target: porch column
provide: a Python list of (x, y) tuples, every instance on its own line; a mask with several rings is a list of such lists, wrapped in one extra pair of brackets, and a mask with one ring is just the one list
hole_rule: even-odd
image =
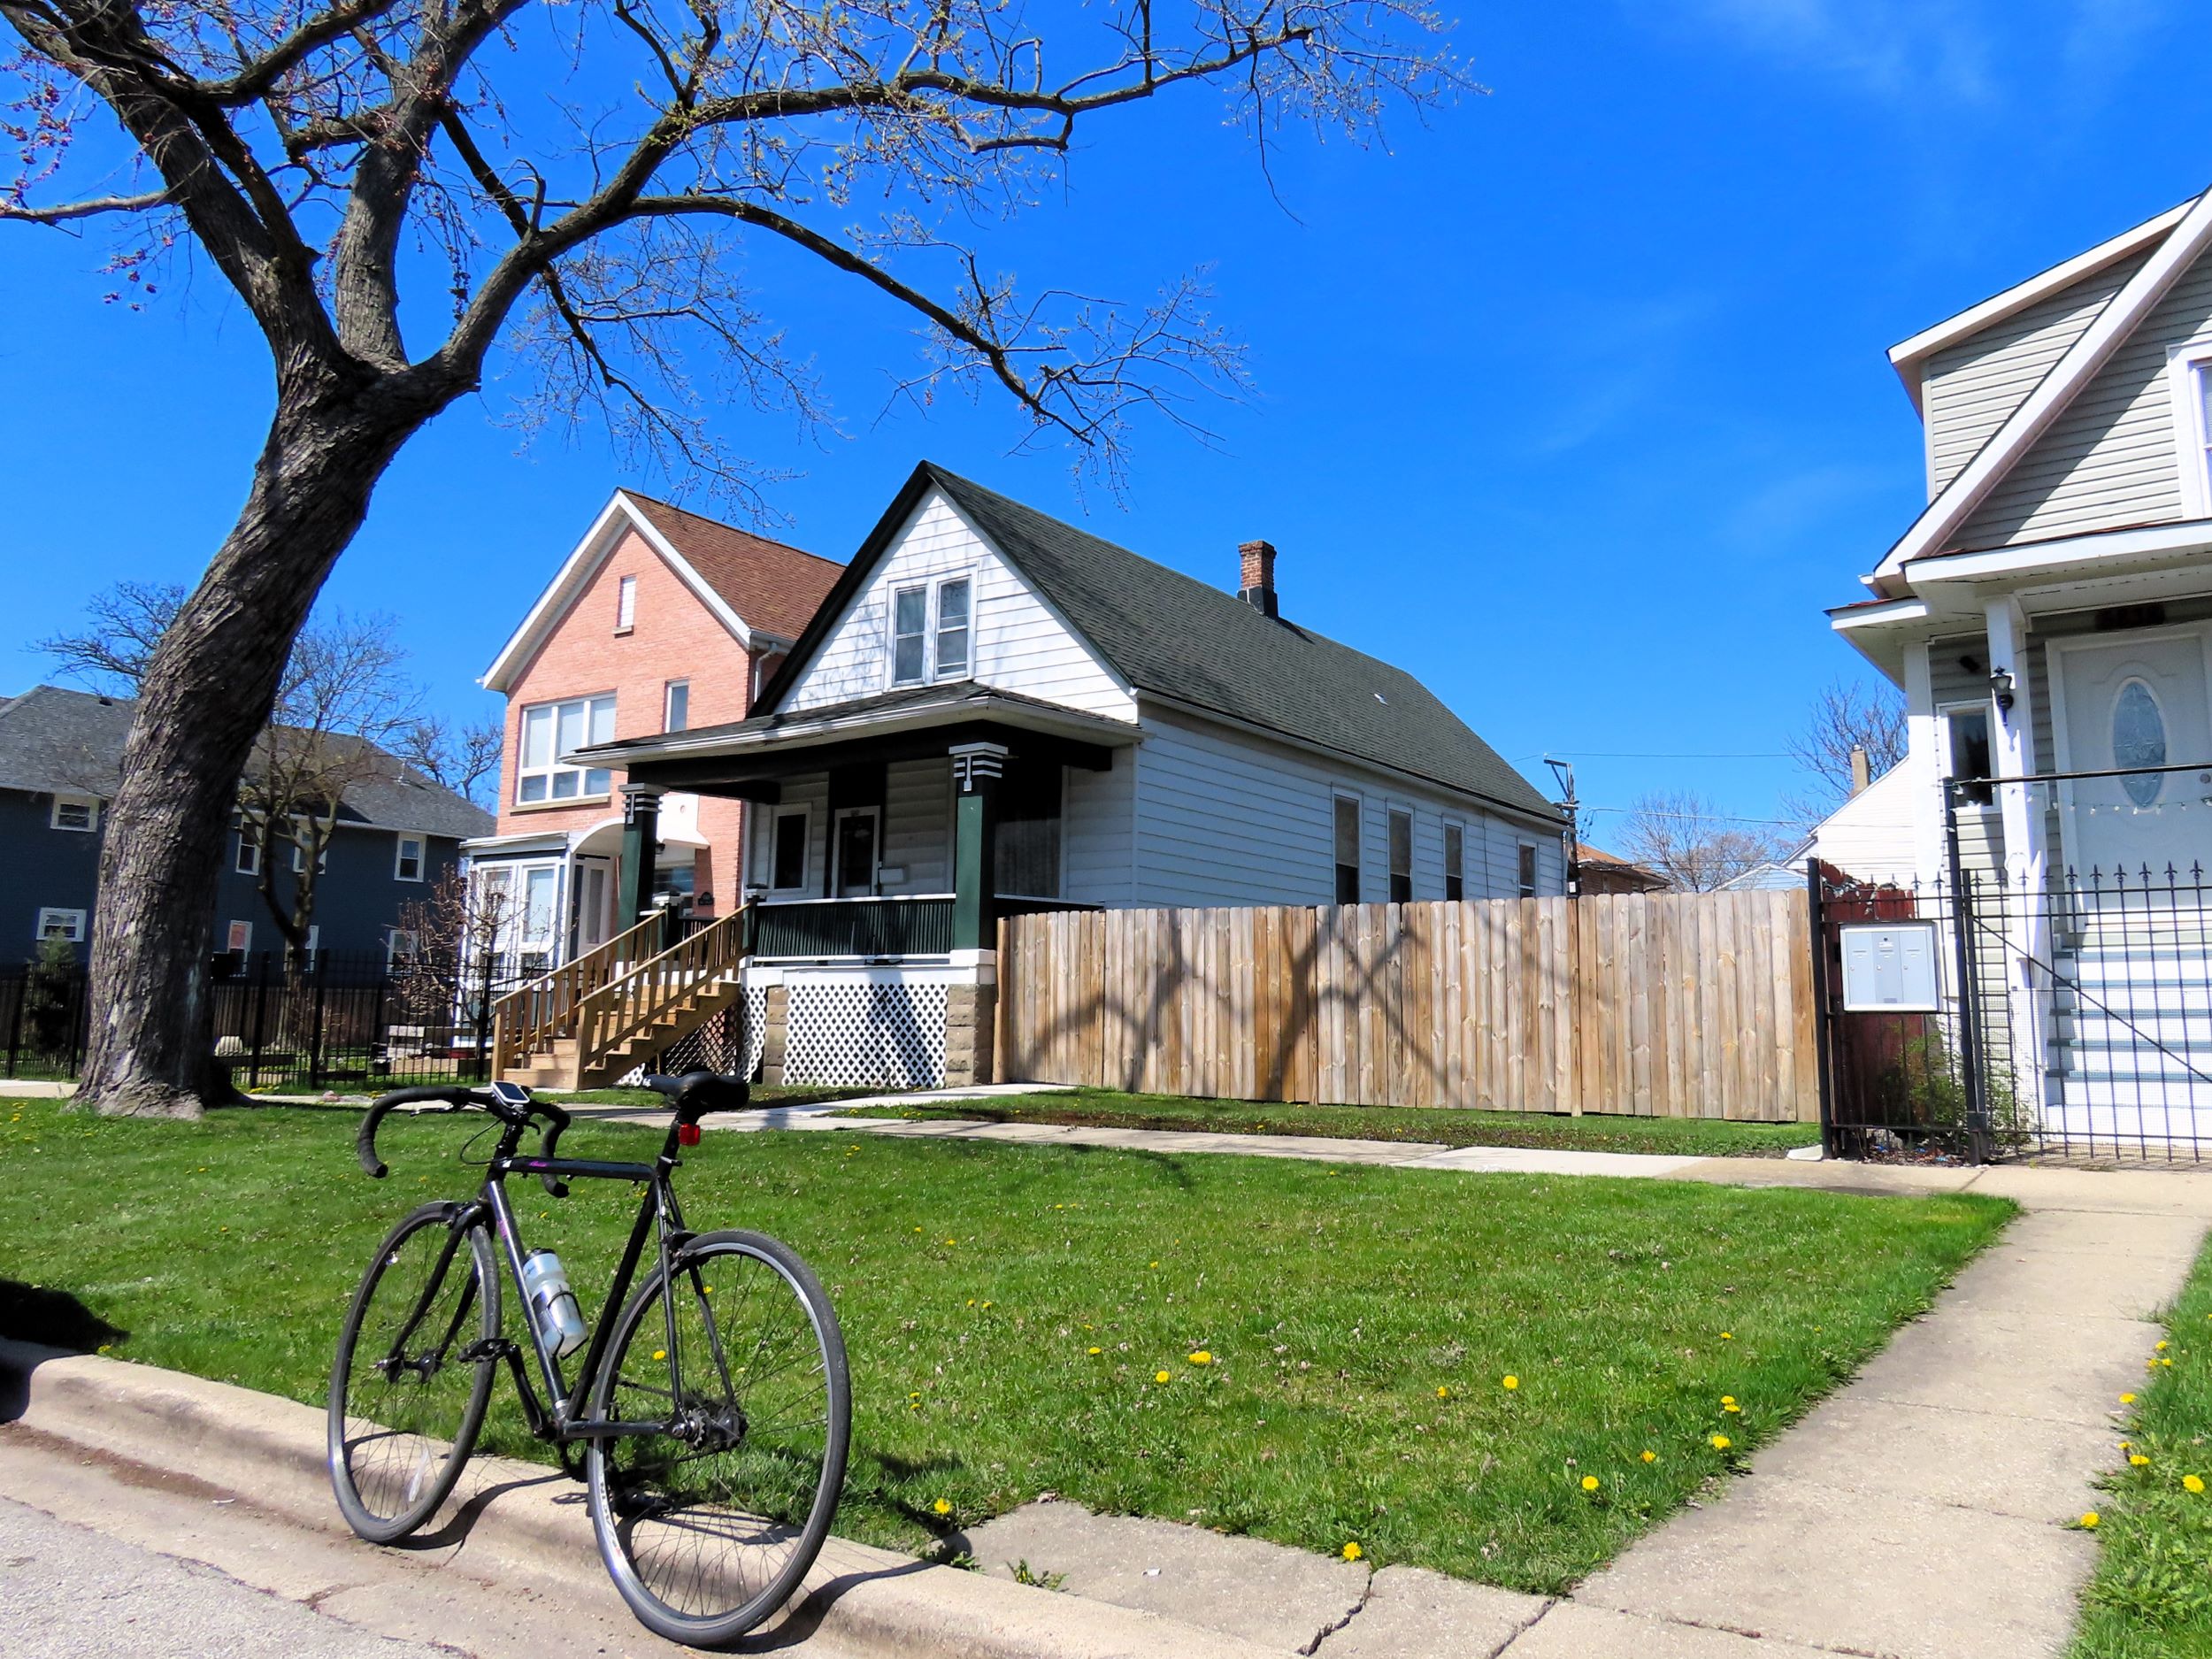
[[(2007, 985), (2014, 1079), (2022, 1102), (2040, 1113), (2048, 1057), (2045, 1048), (2050, 986), (2035, 964), (2050, 961), (2050, 934), (2045, 902), (2047, 860), (2044, 811), (2031, 785), (2003, 785), (1997, 790), (2005, 847)], [(2026, 618), (2016, 599), (2009, 595), (1991, 599), (1985, 604), (1990, 669), (2011, 673), (2013, 706), (2008, 710), (1992, 703), (1992, 769), (1998, 777), (2026, 777), (2039, 771), (2034, 720), (2039, 682), (2029, 658)]]
[(995, 890), (995, 848), (999, 811), (998, 793), (1008, 753), (1001, 745), (981, 743), (954, 746), (950, 750), (955, 784), (954, 858), (955, 892), (952, 943), (955, 965), (973, 976), (947, 987), (945, 1083), (951, 1087), (990, 1083), (995, 1080), (996, 898)]
[(656, 786), (625, 784), (620, 787), (623, 799), (623, 828), (616, 933), (626, 931), (643, 918), (651, 898), (651, 874), (658, 844), (658, 810), (663, 790)]
[(1003, 746), (988, 743), (956, 744), (950, 750), (955, 790), (953, 949), (956, 952), (995, 951), (995, 845), (998, 825), (998, 794), (1008, 751)]
[(1922, 639), (1906, 645), (1903, 664), (1903, 684), (1907, 703), (1908, 754), (1901, 764), (1912, 769), (1911, 777), (1916, 855), (1914, 872), (1921, 890), (1931, 893), (1945, 877), (1947, 853), (1944, 840), (1938, 726), (1932, 692), (1932, 653), (1929, 642)]

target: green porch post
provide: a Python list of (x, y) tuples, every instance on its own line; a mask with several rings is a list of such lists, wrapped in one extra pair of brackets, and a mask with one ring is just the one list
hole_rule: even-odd
[(623, 828), (616, 933), (626, 931), (644, 918), (652, 898), (651, 875), (657, 849), (657, 815), (662, 789), (652, 786), (626, 784), (622, 786)]
[(953, 949), (956, 951), (995, 951), (996, 943), (995, 845), (998, 825), (998, 791), (1008, 752), (1003, 746), (987, 743), (958, 744), (950, 749), (955, 792)]

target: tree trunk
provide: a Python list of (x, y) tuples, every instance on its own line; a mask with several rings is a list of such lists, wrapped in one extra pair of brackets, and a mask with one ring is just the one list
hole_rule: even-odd
[(157, 648), (145, 677), (123, 758), (120, 787), (107, 811), (91, 962), (91, 1039), (76, 1099), (107, 1115), (197, 1116), (206, 1105), (236, 1097), (225, 1070), (215, 1062), (209, 979), (219, 879), (241, 776), (274, 703), (288, 653), (327, 574), (362, 523), (375, 484), (396, 449), (450, 398), (395, 392), (395, 380), (363, 367), (296, 364), (280, 378), (279, 403), (247, 503), (208, 572)]

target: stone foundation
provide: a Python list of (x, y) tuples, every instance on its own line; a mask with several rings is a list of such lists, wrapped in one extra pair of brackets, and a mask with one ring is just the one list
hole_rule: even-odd
[(995, 984), (956, 984), (947, 987), (944, 1084), (948, 1087), (959, 1087), (995, 1082)]

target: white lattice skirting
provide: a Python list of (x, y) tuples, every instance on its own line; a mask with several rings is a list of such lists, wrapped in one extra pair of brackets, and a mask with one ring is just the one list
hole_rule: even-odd
[(764, 985), (748, 986), (738, 1006), (724, 1011), (698, 1030), (679, 1040), (649, 1064), (635, 1068), (618, 1081), (621, 1086), (637, 1087), (648, 1072), (657, 1071), (674, 1076), (702, 1069), (736, 1075), (749, 1082), (757, 1082), (764, 1048), (767, 993)]
[[(882, 1088), (933, 1088), (941, 1087), (945, 1072), (947, 987), (941, 978), (925, 979), (895, 971), (786, 974), (787, 1022), (784, 1076), (789, 1085)], [(754, 997), (765, 992), (749, 987), (748, 1011)]]

